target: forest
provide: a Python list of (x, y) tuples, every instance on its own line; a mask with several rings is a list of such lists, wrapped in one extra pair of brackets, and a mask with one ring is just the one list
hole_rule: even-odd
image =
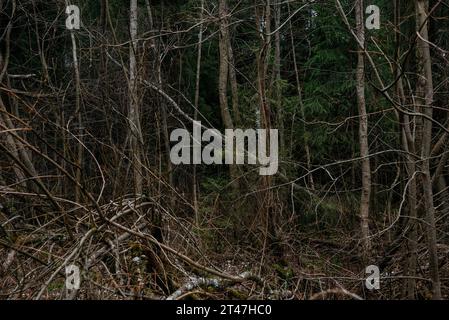
[(449, 1), (445, 0), (0, 0), (0, 300), (448, 300), (449, 296)]

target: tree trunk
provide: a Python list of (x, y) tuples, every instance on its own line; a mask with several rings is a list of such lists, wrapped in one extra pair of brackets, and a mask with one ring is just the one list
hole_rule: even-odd
[[(303, 97), (302, 88), (300, 80), (299, 69), (296, 56), (296, 46), (294, 38), (292, 23), (290, 19), (289, 23), (291, 43), (293, 60), (294, 69), (295, 73), (296, 87), (298, 96), (300, 117), (302, 117), (303, 140), (305, 153), (306, 157), (307, 170), (310, 172), (312, 168), (311, 154), (308, 139), (308, 133), (304, 108), (304, 104)], [(309, 186), (312, 191), (315, 190), (315, 185), (313, 175), (309, 174), (308, 176)], [(289, 16), (291, 15), (290, 5), (287, 3)], [(291, 144), (293, 143), (291, 140)]]
[[(234, 129), (233, 121), (229, 110), (227, 93), (229, 69), (229, 56), (228, 45), (229, 41), (228, 24), (228, 9), (226, 0), (219, 0), (219, 20), (220, 18), (219, 27), (220, 31), (219, 48), (220, 57), (219, 74), (219, 97), (222, 120), (226, 129)], [(232, 185), (234, 189), (238, 187), (238, 173), (236, 165), (230, 164), (230, 174), (232, 181)]]
[(366, 108), (365, 93), (365, 66), (364, 55), (365, 37), (364, 14), (364, 7), (363, 0), (357, 0), (356, 5), (356, 22), (357, 36), (360, 44), (358, 50), (358, 61), (356, 74), (357, 98), (359, 117), (359, 132), (360, 154), (362, 161), (362, 192), (360, 206), (360, 211), (361, 229), (363, 241), (364, 256), (369, 257), (371, 249), (371, 242), (369, 236), (369, 217), (370, 205), (371, 183), (371, 172), (369, 155), (368, 132), (368, 120)]
[[(204, 4), (204, 0), (201, 0), (200, 27), (198, 35), (197, 62), (196, 68), (195, 91), (195, 97), (194, 104), (195, 108), (194, 113), (194, 120), (197, 121), (198, 119), (199, 108), (200, 86), (201, 67), (202, 55), (203, 28), (203, 18)], [(195, 214), (195, 223), (198, 228), (200, 223), (199, 218), (198, 195), (197, 176), (197, 168), (195, 163), (193, 166), (193, 198)]]
[(275, 86), (272, 85), (275, 91), (274, 97), (275, 95), (276, 111), (276, 125), (280, 133), (280, 151), (284, 150), (283, 118), (282, 101), (281, 73), (281, 36), (280, 32), (281, 14), (281, 9), (282, 5), (281, 0), (277, 0), (275, 6), (275, 11), (274, 9), (275, 16), (274, 20), (275, 24), (274, 27), (276, 31), (274, 35), (275, 41), (273, 72), (272, 78)]
[[(407, 195), (408, 211), (408, 225), (410, 229), (408, 233), (407, 248), (407, 254), (405, 270), (408, 278), (405, 280), (404, 291), (404, 296), (408, 299), (415, 299), (416, 279), (418, 234), (417, 211), (417, 195), (416, 159), (417, 161), (415, 139), (412, 130), (412, 122), (409, 115), (397, 113), (399, 119), (403, 149), (406, 153), (405, 157), (406, 163), (405, 167), (408, 181)], [(403, 79), (400, 68), (395, 66), (395, 75), (398, 80), (396, 86), (396, 91), (400, 105), (405, 106), (407, 102), (404, 90)], [(401, 12), (401, 8), (398, 4), (398, 0), (394, 0), (395, 19), (394, 23), (397, 30), (400, 30), (401, 20), (400, 22)], [(395, 33), (395, 41), (397, 49), (395, 54), (396, 66), (400, 66), (401, 47), (400, 44), (400, 32)]]
[(416, 19), (417, 33), (420, 35), (417, 40), (418, 85), (416, 95), (420, 98), (417, 100), (423, 107), (422, 113), (427, 116), (423, 121), (421, 145), (421, 167), (423, 192), (426, 215), (426, 222), (429, 257), (430, 274), (433, 285), (433, 299), (441, 299), (441, 285), (439, 275), (439, 271), (437, 251), (437, 241), (435, 217), (435, 212), (430, 167), (430, 155), (432, 139), (432, 121), (433, 111), (432, 106), (434, 97), (434, 93), (430, 50), (429, 46), (428, 23), (427, 15), (429, 4), (428, 0), (415, 0)]
[(234, 121), (237, 126), (241, 123), (241, 118), (239, 109), (239, 105), (238, 86), (235, 66), (234, 55), (233, 51), (231, 38), (229, 34), (229, 30), (228, 29), (227, 45), (228, 49), (229, 71), (229, 79), (231, 87), (232, 101), (232, 106)]
[(142, 140), (140, 119), (140, 115), (138, 94), (137, 71), (137, 63), (136, 59), (137, 45), (138, 11), (137, 0), (130, 0), (130, 35), (131, 39), (129, 53), (129, 112), (128, 119), (130, 127), (130, 135), (131, 157), (133, 166), (135, 189), (136, 195), (141, 195), (143, 192), (142, 165), (141, 158), (141, 144)]

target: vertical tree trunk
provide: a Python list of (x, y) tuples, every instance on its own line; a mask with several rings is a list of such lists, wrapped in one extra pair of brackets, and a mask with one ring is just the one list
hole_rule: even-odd
[(140, 118), (137, 76), (137, 61), (136, 61), (137, 45), (138, 11), (137, 0), (130, 0), (130, 35), (131, 39), (129, 51), (129, 112), (128, 119), (130, 127), (130, 137), (131, 155), (133, 166), (135, 186), (135, 191), (137, 195), (141, 195), (143, 191), (142, 166), (141, 159), (141, 144), (142, 140)]
[(260, 48), (256, 59), (257, 65), (257, 84), (259, 99), (259, 106), (261, 117), (260, 127), (269, 130), (271, 127), (271, 114), (266, 89), (266, 85), (268, 66), (268, 59), (270, 51), (271, 41), (271, 11), (269, 2), (268, 0), (265, 6), (256, 3), (256, 23), (259, 30), (259, 34), (261, 39), (260, 44)]
[[(194, 120), (197, 121), (198, 119), (199, 108), (200, 86), (201, 65), (202, 57), (202, 52), (203, 30), (203, 18), (204, 4), (204, 0), (201, 0), (200, 26), (198, 35), (197, 62), (196, 68), (195, 91), (195, 95), (194, 104), (195, 108), (194, 113)], [(197, 168), (195, 164), (193, 166), (193, 198), (195, 214), (195, 221), (197, 227), (200, 223), (199, 218), (198, 197), (197, 174)]]
[(281, 0), (276, 0), (274, 12), (274, 27), (276, 31), (274, 35), (275, 41), (274, 59), (273, 70), (273, 74), (272, 78), (274, 83), (276, 110), (276, 125), (280, 132), (280, 150), (284, 149), (283, 121), (282, 98), (281, 75), (281, 38), (280, 29), (281, 17), (281, 9), (282, 5)]
[(75, 114), (77, 118), (78, 128), (78, 139), (80, 140), (77, 144), (77, 157), (76, 162), (77, 166), (76, 173), (76, 180), (78, 183), (75, 188), (75, 196), (76, 202), (81, 202), (81, 191), (79, 186), (82, 184), (82, 174), (81, 169), (83, 165), (83, 146), (82, 142), (83, 130), (83, 126), (81, 108), (81, 81), (79, 67), (79, 63), (77, 53), (77, 46), (75, 37), (73, 29), (70, 32), (72, 47), (72, 51), (73, 65), (75, 77), (76, 98), (76, 109)]
[(358, 61), (356, 74), (357, 98), (359, 117), (359, 132), (360, 154), (362, 161), (362, 192), (360, 206), (360, 211), (361, 229), (363, 240), (363, 244), (365, 257), (369, 256), (371, 249), (371, 243), (369, 237), (369, 215), (370, 205), (371, 183), (371, 172), (369, 155), (368, 132), (368, 121), (366, 108), (365, 91), (365, 66), (364, 55), (365, 37), (364, 14), (364, 7), (363, 0), (357, 0), (356, 5), (356, 30), (360, 45), (358, 49)]
[(427, 14), (429, 5), (429, 0), (415, 0), (416, 19), (417, 31), (420, 36), (417, 38), (418, 74), (419, 77), (417, 89), (418, 102), (423, 105), (422, 112), (428, 117), (423, 119), (423, 123), (421, 144), (421, 163), (422, 181), (424, 202), (426, 214), (426, 222), (429, 257), (430, 273), (433, 285), (433, 299), (441, 299), (441, 286), (440, 282), (437, 249), (436, 245), (437, 241), (434, 203), (432, 185), (430, 170), (430, 155), (432, 139), (432, 121), (433, 111), (432, 106), (434, 97), (434, 93), (432, 73), (432, 64), (429, 45), (428, 26)]
[[(266, 130), (267, 134), (266, 140), (268, 146), (270, 143), (270, 138), (269, 133), (272, 128), (272, 113), (267, 90), (269, 57), (271, 52), (271, 1), (267, 0), (262, 3), (255, 2), (256, 24), (259, 31), (260, 44), (259, 51), (256, 58), (257, 66), (257, 84), (259, 104), (260, 120), (260, 128)], [(265, 191), (260, 193), (261, 198), (258, 211), (265, 224), (264, 245), (264, 251), (268, 248), (276, 257), (281, 258), (282, 254), (282, 248), (279, 244), (277, 225), (278, 227), (279, 215), (275, 210), (274, 205), (275, 202), (272, 187), (274, 179), (270, 176), (263, 176), (260, 188)], [(260, 264), (263, 265), (263, 256)]]
[[(405, 281), (404, 292), (407, 299), (415, 299), (416, 282), (417, 252), (417, 243), (418, 239), (417, 226), (417, 191), (416, 168), (416, 148), (414, 136), (412, 133), (412, 123), (408, 114), (398, 114), (399, 121), (401, 128), (401, 135), (403, 148), (406, 153), (405, 157), (406, 163), (406, 170), (408, 181), (407, 197), (408, 201), (408, 213), (409, 217), (408, 222), (409, 229), (407, 244), (407, 256), (405, 269), (408, 277)], [(407, 102), (404, 90), (403, 79), (399, 67), (395, 67), (395, 75), (398, 79), (396, 86), (397, 96), (401, 106), (405, 106)], [(401, 12), (401, 8), (398, 4), (398, 0), (394, 0), (395, 22), (396, 30), (400, 30), (401, 20), (400, 22)], [(395, 33), (395, 41), (397, 49), (395, 54), (396, 66), (400, 66), (401, 47), (400, 44), (400, 32)]]
[(237, 126), (241, 123), (241, 119), (239, 107), (238, 85), (237, 80), (235, 65), (234, 55), (232, 45), (231, 37), (228, 30), (227, 44), (228, 50), (229, 76), (230, 86), (231, 84), (232, 104), (233, 116), (235, 125)]
[(228, 48), (227, 49), (228, 41), (228, 17), (227, 0), (219, 0), (220, 37), (219, 48), (220, 55), (219, 78), (219, 96), (222, 119), (226, 128), (229, 129), (233, 129), (233, 123), (231, 115), (229, 111), (227, 94), (228, 82), (229, 67)]
[[(300, 112), (302, 118), (303, 128), (303, 139), (304, 147), (306, 158), (307, 170), (310, 172), (312, 168), (311, 154), (308, 139), (308, 133), (304, 108), (303, 95), (302, 90), (299, 73), (299, 68), (297, 63), (296, 52), (296, 46), (294, 38), (292, 23), (290, 19), (289, 24), (290, 34), (292, 50), (293, 61), (295, 74), (296, 86), (298, 97)], [(311, 191), (315, 190), (315, 186), (313, 176), (309, 173), (308, 178)], [(289, 3), (288, 6), (288, 12), (290, 17), (291, 12)]]
[[(226, 0), (219, 0), (219, 28), (220, 32), (219, 47), (220, 60), (219, 64), (219, 97), (222, 120), (226, 129), (234, 129), (234, 125), (228, 105), (227, 89), (228, 87), (229, 65), (229, 54), (228, 45), (229, 41), (228, 24), (228, 9)], [(237, 166), (230, 164), (230, 176), (233, 181), (232, 186), (237, 189), (238, 181), (238, 175)]]
[(409, 299), (414, 299), (415, 297), (416, 282), (415, 278), (416, 274), (417, 258), (417, 243), (418, 239), (417, 228), (417, 194), (416, 171), (416, 161), (414, 157), (415, 153), (414, 141), (410, 133), (410, 121), (408, 116), (404, 116), (402, 122), (402, 138), (404, 151), (407, 152), (406, 158), (407, 162), (406, 168), (409, 184), (407, 193), (408, 202), (409, 220), (408, 224), (410, 227), (408, 238), (408, 252), (407, 265), (406, 267), (408, 279), (406, 279), (406, 287), (405, 285), (406, 297)]

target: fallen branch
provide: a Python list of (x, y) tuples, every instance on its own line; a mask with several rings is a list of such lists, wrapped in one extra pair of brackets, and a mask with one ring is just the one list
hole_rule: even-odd
[(235, 278), (239, 281), (231, 280), (225, 280), (213, 278), (195, 277), (191, 277), (189, 281), (169, 296), (168, 296), (166, 300), (176, 300), (190, 292), (198, 288), (203, 288), (212, 287), (216, 289), (221, 289), (232, 286), (244, 280), (252, 280), (259, 283), (263, 283), (263, 281), (249, 272), (244, 272), (237, 278)]

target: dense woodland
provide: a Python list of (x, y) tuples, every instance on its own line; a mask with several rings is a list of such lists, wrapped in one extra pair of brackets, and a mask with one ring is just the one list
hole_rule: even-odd
[[(419, 299), (444, 299), (449, 297), (449, 148), (449, 2), (445, 0), (107, 0), (0, 0), (0, 299)], [(205, 129), (277, 129), (279, 133), (279, 170), (275, 175), (262, 176), (255, 165), (174, 165), (170, 158), (173, 130), (184, 127), (191, 132), (193, 121), (200, 121)], [(75, 264), (82, 271), (79, 291), (66, 289), (66, 268)], [(365, 288), (366, 266), (379, 266), (381, 275), (379, 291)], [(69, 4), (80, 8), (80, 28), (67, 28)], [(380, 8), (380, 28), (367, 28), (370, 4)]]

